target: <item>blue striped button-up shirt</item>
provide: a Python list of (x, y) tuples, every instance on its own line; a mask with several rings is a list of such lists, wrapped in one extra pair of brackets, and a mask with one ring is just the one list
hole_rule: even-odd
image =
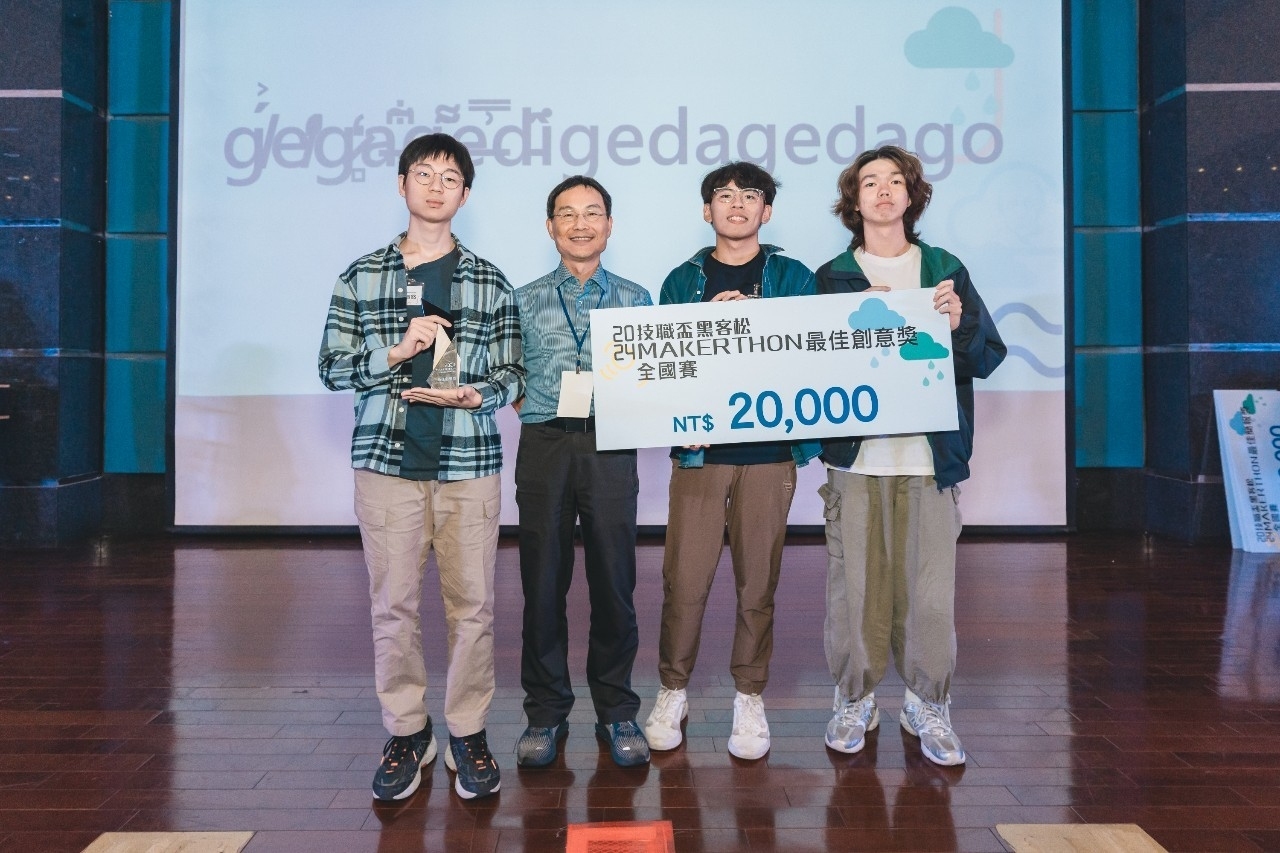
[[(320, 379), (330, 390), (355, 390), (355, 425), (352, 442), (352, 466), (398, 476), (403, 456), (407, 403), (400, 394), (412, 386), (412, 359), (389, 368), (388, 351), (403, 338), (409, 319), (404, 262), (399, 246), (403, 233), (389, 245), (357, 260), (338, 278), (332, 295), (318, 361)], [(456, 240), (460, 258), (452, 280), (450, 310), (458, 319), (453, 328), (462, 383), (476, 388), (483, 400), (477, 409), (444, 408), (439, 477), (441, 481), (463, 480), (498, 473), (502, 464), (501, 440), (495, 416), (496, 410), (518, 398), (522, 389), (519, 321), (512, 287), (494, 265), (472, 253)]]
[(563, 371), (574, 371), (578, 356), (578, 345), (575, 339), (583, 341), (581, 352), (581, 370), (588, 373), (592, 368), (588, 313), (593, 309), (645, 306), (653, 305), (649, 290), (598, 267), (586, 282), (581, 284), (562, 262), (555, 271), (516, 290), (515, 295), (519, 309), (525, 371), (525, 399), (520, 412), (522, 422), (537, 423), (556, 417)]

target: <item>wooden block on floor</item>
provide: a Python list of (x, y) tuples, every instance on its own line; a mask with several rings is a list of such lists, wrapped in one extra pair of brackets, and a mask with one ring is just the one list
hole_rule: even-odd
[(139, 833), (111, 832), (100, 835), (83, 853), (239, 853), (248, 843), (253, 836), (254, 832), (145, 832)]
[(996, 829), (1001, 839), (1017, 853), (1168, 853), (1165, 849), (1135, 824), (997, 824)]

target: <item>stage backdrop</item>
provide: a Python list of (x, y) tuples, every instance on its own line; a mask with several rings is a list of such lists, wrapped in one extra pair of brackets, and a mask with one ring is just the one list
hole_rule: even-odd
[[(711, 167), (734, 158), (759, 162), (783, 183), (762, 238), (815, 268), (847, 247), (849, 235), (830, 212), (838, 171), (864, 148), (895, 142), (919, 154), (936, 189), (921, 235), (964, 259), (1010, 350), (992, 379), (978, 383), (974, 477), (961, 487), (965, 522), (982, 525), (1062, 525), (1066, 520), (1062, 31), (1060, 0), (897, 4), (871, 0), (601, 3), (579, 9), (503, 0), (343, 0), (182, 0), (177, 250), (175, 522), (181, 526), (354, 525), (349, 454), (352, 394), (327, 392), (317, 379), (316, 356), (334, 278), (356, 257), (391, 241), (404, 227), (407, 213), (396, 191), (396, 155), (407, 139), (437, 130), (454, 134), (472, 149), (479, 174), (454, 230), (468, 247), (497, 264), (517, 287), (551, 270), (557, 259), (544, 227), (546, 192), (567, 174), (586, 173), (599, 178), (614, 196), (614, 229), (604, 264), (656, 292), (668, 271), (714, 238), (701, 216), (700, 179)], [(641, 451), (641, 524), (665, 524), (669, 464), (662, 450)], [(821, 524), (820, 464), (803, 469), (791, 523)], [(516, 522), (512, 482), (518, 422), (509, 408), (501, 414), (506, 444), (504, 523)]]

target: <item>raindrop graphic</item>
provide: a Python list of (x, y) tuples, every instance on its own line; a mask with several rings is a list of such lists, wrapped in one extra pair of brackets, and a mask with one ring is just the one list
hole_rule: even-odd
[(998, 106), (997, 100), (994, 95), (988, 97), (985, 102), (984, 105), (985, 112), (989, 115), (993, 115), (997, 112)]
[(965, 80), (965, 88), (970, 91), (974, 91), (977, 90), (980, 84), (976, 72), (971, 70)]
[(944, 374), (941, 370), (937, 373), (937, 377), (940, 381), (944, 378)]
[(956, 125), (963, 125), (965, 122), (965, 115), (962, 109), (958, 107), (952, 112), (951, 119), (952, 123)]
[(924, 386), (928, 386), (930, 385), (930, 381), (928, 377), (923, 378), (923, 384)]
[(879, 366), (879, 360), (874, 355), (870, 362), (870, 367), (875, 368)]
[(934, 361), (930, 360), (927, 365), (928, 369), (932, 370), (936, 367)]

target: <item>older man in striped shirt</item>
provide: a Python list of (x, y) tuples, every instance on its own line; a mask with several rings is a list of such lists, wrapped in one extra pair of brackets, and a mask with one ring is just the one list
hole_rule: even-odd
[(517, 743), (517, 763), (523, 767), (543, 767), (555, 761), (574, 700), (568, 669), (568, 620), (565, 603), (574, 568), (574, 528), (581, 523), (590, 606), (587, 678), (597, 720), (596, 732), (621, 767), (648, 763), (649, 747), (635, 720), (641, 702), (629, 683), (639, 640), (632, 597), (636, 578), (635, 544), (638, 480), (635, 450), (598, 452), (595, 443), (589, 312), (593, 309), (652, 305), (647, 289), (605, 270), (600, 260), (612, 228), (612, 198), (596, 179), (580, 175), (568, 178), (552, 190), (548, 198), (546, 227), (562, 259), (555, 271), (517, 290), (527, 381), (520, 413), (522, 425), (516, 468), (516, 498), (520, 513), (520, 559), (524, 599), (522, 677), (528, 726)]

